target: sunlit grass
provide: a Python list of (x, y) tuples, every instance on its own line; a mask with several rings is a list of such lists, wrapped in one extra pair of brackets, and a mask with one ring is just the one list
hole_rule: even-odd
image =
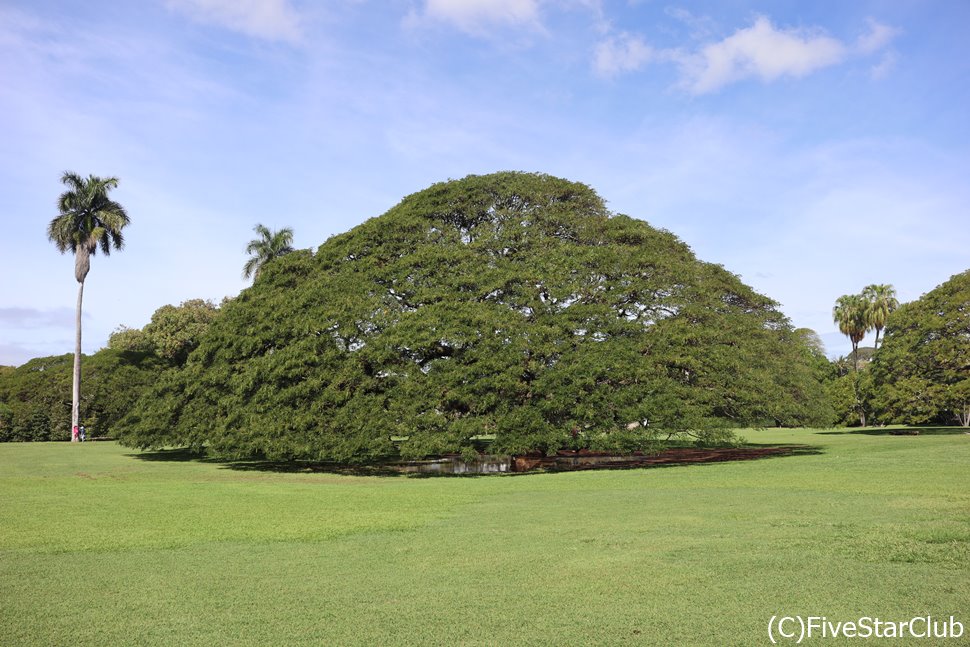
[(821, 453), (743, 462), (630, 470), (458, 478), (365, 477), (315, 473), (260, 472), (192, 460), (147, 460), (113, 443), (0, 445), (0, 645), (48, 645), (593, 644), (601, 643), (721, 645), (767, 644), (767, 620), (776, 613), (821, 615), (842, 620), (866, 615), (900, 619), (929, 614), (970, 619), (970, 436), (959, 432), (910, 436), (771, 430), (744, 432), (751, 443), (808, 443)]

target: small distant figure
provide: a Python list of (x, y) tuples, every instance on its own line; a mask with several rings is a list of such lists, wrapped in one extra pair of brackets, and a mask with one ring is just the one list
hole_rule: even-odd
[(79, 438), (79, 427), (75, 425), (72, 429), (72, 442), (78, 442)]
[(80, 442), (85, 442), (86, 438), (86, 432), (85, 428), (82, 424), (79, 428), (79, 436)]

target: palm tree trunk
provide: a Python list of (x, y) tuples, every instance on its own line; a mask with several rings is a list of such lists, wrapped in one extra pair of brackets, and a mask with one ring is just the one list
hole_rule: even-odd
[(81, 348), (82, 330), (81, 326), (82, 312), (82, 303), (84, 283), (82, 279), (79, 283), (76, 311), (76, 332), (72, 390), (71, 437), (72, 442), (77, 442), (78, 438), (75, 432), (79, 424), (79, 409), (80, 387), (81, 365)]
[(860, 389), (860, 377), (858, 373), (858, 369), (857, 367), (853, 383), (853, 393), (860, 421), (861, 427), (865, 428), (867, 420), (865, 406)]

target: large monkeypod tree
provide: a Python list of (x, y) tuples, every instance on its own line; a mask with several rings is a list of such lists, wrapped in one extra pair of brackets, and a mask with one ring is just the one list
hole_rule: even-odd
[(758, 294), (720, 266), (699, 262), (676, 236), (629, 217), (610, 213), (596, 193), (585, 185), (538, 174), (501, 173), (436, 184), (409, 197), (386, 213), (326, 242), (314, 253), (299, 250), (267, 264), (253, 285), (225, 307), (183, 368), (166, 373), (126, 418), (125, 444), (144, 448), (184, 444), (223, 457), (357, 461), (472, 451), (486, 439), (494, 452), (517, 453), (587, 448), (627, 451), (652, 447), (657, 440), (678, 437), (709, 440), (731, 436), (724, 429), (749, 424), (803, 424), (820, 421), (826, 406), (809, 350), (771, 300)]

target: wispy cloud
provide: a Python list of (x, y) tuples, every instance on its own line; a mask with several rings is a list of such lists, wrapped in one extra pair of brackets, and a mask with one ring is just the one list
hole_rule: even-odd
[(872, 78), (876, 80), (886, 77), (895, 66), (897, 59), (897, 55), (893, 52), (886, 52), (883, 56), (879, 63), (872, 66), (871, 71)]
[(701, 40), (707, 38), (716, 31), (716, 23), (710, 16), (698, 15), (694, 14), (686, 9), (678, 7), (666, 7), (665, 14), (684, 24), (689, 29), (691, 38)]
[(639, 69), (651, 61), (655, 55), (654, 51), (640, 36), (624, 33), (617, 36), (612, 36), (601, 42), (596, 49), (594, 63), (595, 70), (600, 76), (611, 77), (621, 73), (633, 71)]
[(300, 15), (291, 5), (289, 0), (168, 0), (167, 4), (170, 8), (185, 14), (198, 22), (220, 26), (250, 36), (266, 40), (296, 43), (302, 38)]
[(862, 55), (870, 55), (882, 52), (879, 62), (873, 65), (870, 69), (871, 77), (877, 80), (886, 77), (895, 66), (898, 57), (895, 51), (888, 48), (895, 38), (901, 34), (901, 30), (869, 19), (869, 30), (857, 39), (855, 45), (856, 52)]
[(893, 39), (900, 34), (900, 30), (896, 28), (880, 23), (870, 18), (869, 23), (869, 30), (865, 33), (859, 36), (856, 42), (856, 49), (863, 54), (872, 54), (888, 46)]
[(540, 28), (539, 8), (537, 0), (426, 0), (423, 16), (425, 18), (449, 23), (470, 34), (481, 35), (491, 28), (501, 25)]
[[(72, 335), (75, 323), (75, 311), (69, 307), (47, 308), (19, 307), (0, 307), (0, 366), (19, 365), (34, 357), (69, 352), (73, 347)], [(86, 323), (90, 323), (90, 318), (85, 312), (84, 319)]]
[(43, 327), (66, 328), (73, 328), (75, 312), (67, 307), (62, 308), (44, 309), (20, 307), (0, 307), (0, 324), (7, 328), (38, 328)]
[[(829, 35), (819, 28), (779, 28), (767, 17), (758, 15), (751, 26), (739, 29), (721, 40), (705, 43), (695, 48), (685, 47), (655, 49), (639, 35), (627, 33), (606, 36), (596, 47), (593, 62), (594, 69), (598, 75), (608, 77), (637, 71), (653, 62), (674, 62), (680, 69), (680, 87), (690, 93), (699, 95), (715, 92), (733, 83), (755, 78), (767, 84), (783, 78), (800, 78), (827, 67), (843, 63), (854, 56), (868, 56), (884, 50), (899, 33), (897, 29), (873, 20), (869, 21), (868, 30), (859, 36), (854, 43), (848, 43)], [(683, 11), (667, 11), (670, 15), (690, 25), (695, 37), (711, 32), (710, 23)], [(888, 53), (872, 71), (874, 77), (886, 74), (895, 59)]]

